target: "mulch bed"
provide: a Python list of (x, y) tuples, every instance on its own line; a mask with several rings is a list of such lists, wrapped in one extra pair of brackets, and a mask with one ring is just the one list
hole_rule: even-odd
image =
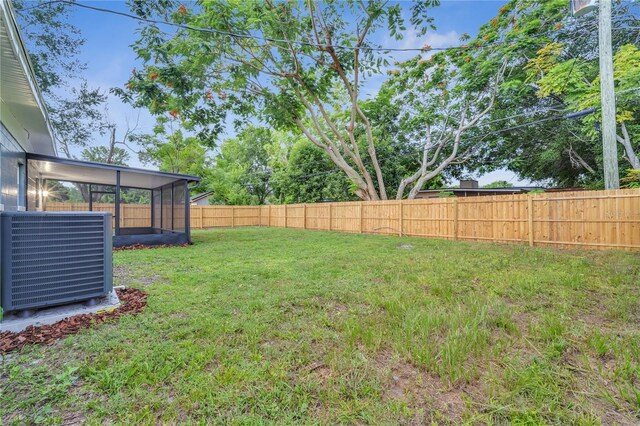
[(114, 251), (135, 250), (140, 249), (167, 248), (174, 247), (187, 247), (191, 244), (187, 243), (182, 244), (177, 244), (157, 245), (153, 245), (135, 244), (126, 246), (116, 247), (113, 248), (113, 252)]
[(0, 331), (0, 354), (7, 353), (31, 344), (42, 344), (49, 345), (66, 336), (77, 333), (81, 330), (118, 318), (123, 315), (130, 314), (134, 315), (143, 311), (146, 306), (147, 294), (138, 289), (127, 288), (123, 289), (116, 289), (121, 305), (114, 310), (90, 314), (81, 314), (66, 318), (53, 324), (40, 326), (30, 326), (20, 332)]

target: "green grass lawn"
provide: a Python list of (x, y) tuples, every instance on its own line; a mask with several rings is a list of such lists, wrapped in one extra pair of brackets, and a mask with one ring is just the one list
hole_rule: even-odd
[(338, 423), (396, 424), (400, 423), (633, 424), (640, 422), (640, 255), (621, 252), (563, 251), (529, 247), (266, 228), (242, 228), (194, 232), (194, 246), (114, 253), (116, 283), (141, 288), (150, 293), (145, 313), (79, 333), (51, 347), (33, 347), (5, 356), (0, 369), (0, 413), (5, 424), (80, 422), (107, 423), (333, 424)]

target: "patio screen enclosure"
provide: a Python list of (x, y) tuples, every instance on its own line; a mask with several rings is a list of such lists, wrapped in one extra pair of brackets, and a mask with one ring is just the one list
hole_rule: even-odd
[[(49, 197), (50, 182), (66, 182), (75, 184), (88, 204), (88, 211), (95, 211), (96, 200), (106, 197), (113, 202), (113, 247), (141, 244), (147, 245), (178, 244), (190, 242), (189, 185), (199, 182), (199, 178), (194, 176), (145, 170), (107, 164), (87, 162), (32, 154), (27, 154), (27, 183), (26, 200), (27, 210), (39, 211), (46, 210), (46, 204)], [(135, 226), (126, 225), (121, 217), (123, 193), (131, 189), (143, 193), (150, 206), (150, 217), (143, 220), (149, 225), (139, 223)]]

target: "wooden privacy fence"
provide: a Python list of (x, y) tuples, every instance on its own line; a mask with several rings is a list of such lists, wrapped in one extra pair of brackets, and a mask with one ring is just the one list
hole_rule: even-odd
[[(640, 251), (640, 190), (619, 190), (615, 191), (592, 191), (513, 195), (368, 202), (351, 202), (255, 206), (191, 206), (191, 228), (265, 226), (358, 233), (368, 233), (450, 239), (520, 243), (566, 247), (581, 247), (599, 249), (611, 248)], [(125, 223), (135, 223), (127, 226), (148, 226), (150, 215), (149, 206), (134, 206), (149, 213), (129, 208), (126, 204), (121, 214)], [(146, 225), (139, 222), (146, 220)]]
[[(135, 204), (121, 204), (120, 209), (121, 227), (149, 227), (151, 220), (151, 210), (149, 205)], [(58, 203), (48, 202), (46, 205), (46, 211), (89, 211), (89, 203)], [(115, 204), (111, 203), (93, 203), (93, 211), (108, 212), (112, 212), (112, 226), (115, 226)]]

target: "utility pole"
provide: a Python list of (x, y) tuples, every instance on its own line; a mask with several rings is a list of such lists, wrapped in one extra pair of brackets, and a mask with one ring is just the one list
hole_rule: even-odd
[(618, 155), (616, 137), (616, 112), (614, 82), (612, 49), (611, 22), (611, 16), (612, 0), (599, 0), (599, 53), (600, 75), (601, 105), (602, 120), (601, 129), (603, 148), (603, 154), (605, 189), (619, 189)]

